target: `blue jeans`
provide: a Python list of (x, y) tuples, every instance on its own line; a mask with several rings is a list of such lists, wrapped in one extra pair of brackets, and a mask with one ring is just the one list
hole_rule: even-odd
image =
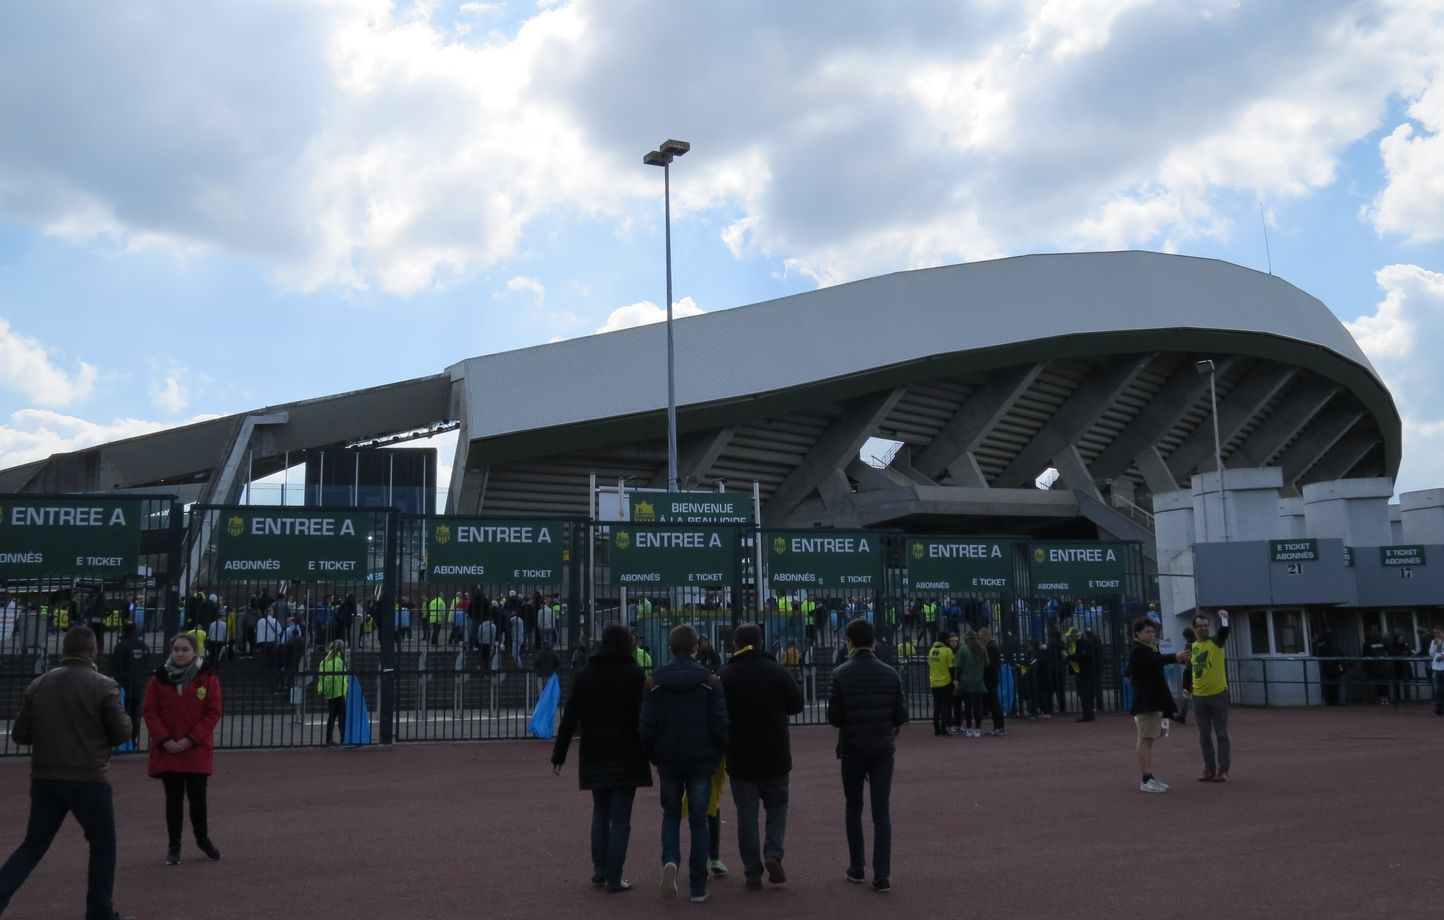
[(13, 896), (44, 856), (68, 814), (74, 814), (90, 846), (86, 898), (86, 920), (112, 920), (115, 914), (112, 903), (117, 851), (112, 789), (108, 782), (91, 782), (31, 779), (31, 805), (25, 839), (0, 869), (0, 912), (4, 911)]
[(690, 844), (688, 865), (691, 894), (697, 896), (705, 893), (707, 884), (708, 835), (707, 808), (710, 797), (712, 769), (689, 776), (659, 772), (661, 804), (663, 815), (661, 833), (662, 863), (681, 863), (680, 839), (681, 802), (684, 791), (687, 797)]
[(841, 767), (845, 804), (846, 830), (849, 854), (849, 867), (860, 872), (865, 870), (866, 862), (862, 820), (864, 783), (869, 784), (874, 838), (873, 868), (875, 881), (890, 879), (891, 826), (889, 804), (895, 759), (891, 753), (881, 757), (866, 759), (851, 757), (842, 757)]
[(615, 889), (620, 886), (630, 833), (630, 820), (636, 791), (635, 787), (592, 789), (594, 807), (591, 830), (591, 854), (595, 874), (604, 878), (608, 888)]
[[(737, 812), (739, 849), (745, 877), (750, 880), (762, 878), (764, 858), (781, 862), (784, 855), (784, 840), (788, 808), (789, 777), (785, 775), (760, 781), (750, 781), (731, 778), (731, 787)], [(764, 841), (759, 846), (758, 812), (760, 803), (766, 810)]]

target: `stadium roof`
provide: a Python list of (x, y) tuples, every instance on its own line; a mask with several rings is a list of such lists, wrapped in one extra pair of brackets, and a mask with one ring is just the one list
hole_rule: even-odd
[[(1283, 466), (1288, 488), (1323, 479), (1396, 474), (1400, 453), (1400, 419), (1386, 387), (1341, 323), (1322, 303), (1278, 278), (1216, 260), (1141, 252), (1036, 255), (897, 273), (675, 322), (681, 472), (690, 487), (759, 482), (769, 523), (887, 523), (949, 507), (986, 508), (995, 489), (1026, 488), (1047, 467), (1057, 468), (1069, 492), (1112, 492), (1146, 505), (1148, 493), (1173, 490), (1214, 465), (1207, 376), (1194, 372), (1196, 360), (1215, 361), (1226, 466)], [(463, 360), (439, 376), (257, 411), (272, 416), (253, 452), (261, 468), (278, 453), (457, 425), (462, 433), (452, 481), (451, 509), (498, 514), (584, 514), (588, 475), (665, 486), (665, 329), (658, 324)], [(61, 488), (57, 470), (116, 468), (115, 457), (125, 457), (124, 476), (94, 487), (154, 485), (161, 469), (202, 477), (215, 468), (247, 414), (190, 427), (93, 448), (84, 464), (72, 454), (0, 473), (0, 489)], [(884, 470), (857, 461), (858, 447), (872, 435), (903, 443)]]

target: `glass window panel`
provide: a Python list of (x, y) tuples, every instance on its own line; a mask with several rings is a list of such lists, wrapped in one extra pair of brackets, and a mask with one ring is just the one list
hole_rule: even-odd
[(1279, 654), (1301, 654), (1304, 650), (1303, 619), (1302, 612), (1298, 610), (1277, 610), (1272, 612), (1273, 625), (1274, 651)]
[(1251, 647), (1251, 653), (1255, 655), (1263, 655), (1270, 654), (1268, 619), (1266, 611), (1254, 611), (1249, 614), (1249, 631)]

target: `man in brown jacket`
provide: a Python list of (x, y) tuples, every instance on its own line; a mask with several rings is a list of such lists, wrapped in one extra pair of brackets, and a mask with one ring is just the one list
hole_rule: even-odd
[(132, 724), (121, 705), (116, 681), (97, 672), (95, 664), (99, 651), (95, 633), (84, 625), (69, 629), (64, 638), (60, 666), (35, 679), (27, 689), (10, 734), (16, 744), (33, 746), (31, 758), (31, 806), (25, 839), (0, 869), (0, 914), (45, 854), (68, 813), (74, 813), (90, 845), (85, 916), (88, 920), (124, 920), (111, 906), (117, 851), (112, 791), (106, 772), (112, 747), (130, 740)]

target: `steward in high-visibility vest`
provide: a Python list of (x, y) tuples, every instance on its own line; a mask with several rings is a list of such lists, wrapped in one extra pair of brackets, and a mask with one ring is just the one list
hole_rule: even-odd
[(438, 595), (430, 601), (428, 607), (430, 623), (437, 625), (447, 623), (450, 611), (446, 600), (442, 596)]
[(778, 609), (780, 613), (789, 613), (792, 611), (793, 603), (792, 599), (785, 595), (778, 596)]
[(643, 669), (644, 673), (650, 675), (652, 671), (653, 664), (653, 660), (649, 652), (643, 647), (639, 645), (635, 650), (635, 656), (637, 664)]

